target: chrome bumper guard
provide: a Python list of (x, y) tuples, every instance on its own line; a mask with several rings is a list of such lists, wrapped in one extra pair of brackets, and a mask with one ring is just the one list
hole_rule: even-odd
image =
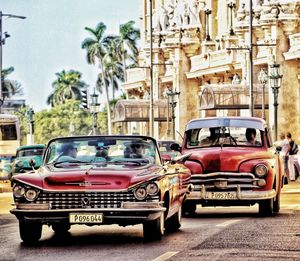
[(221, 190), (217, 191), (206, 191), (205, 187), (206, 186), (202, 185), (200, 191), (193, 191), (188, 194), (187, 195), (186, 200), (218, 200), (217, 198), (213, 198), (209, 197), (210, 193), (233, 193), (234, 196), (232, 196), (228, 198), (220, 197), (219, 200), (261, 200), (274, 198), (276, 195), (276, 191), (273, 189), (265, 191), (256, 191), (250, 190), (252, 191), (246, 190), (248, 191), (242, 191), (240, 185), (239, 187), (238, 185), (236, 190), (224, 191)]

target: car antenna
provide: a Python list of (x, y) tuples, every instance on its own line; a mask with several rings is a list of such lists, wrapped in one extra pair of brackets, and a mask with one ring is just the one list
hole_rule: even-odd
[(176, 131), (180, 136), (183, 141), (183, 135), (182, 137), (181, 133), (176, 130)]

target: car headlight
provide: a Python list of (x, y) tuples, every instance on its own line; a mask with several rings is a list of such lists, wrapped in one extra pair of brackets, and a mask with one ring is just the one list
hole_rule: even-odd
[(13, 187), (13, 193), (14, 197), (19, 198), (24, 196), (25, 192), (25, 188), (19, 185), (17, 185)]
[(142, 187), (140, 187), (135, 190), (134, 191), (134, 196), (135, 196), (137, 200), (142, 200), (146, 198), (147, 197), (147, 193), (146, 188)]
[(260, 178), (261, 178), (267, 175), (268, 171), (267, 165), (266, 167), (264, 164), (258, 164), (255, 168), (255, 175), (256, 175)]
[(158, 194), (159, 190), (158, 185), (155, 183), (149, 183), (146, 188), (147, 193), (152, 196)]
[(18, 168), (22, 168), (24, 164), (23, 161), (18, 161), (16, 164), (16, 165)]
[(26, 190), (24, 195), (27, 200), (29, 201), (33, 201), (37, 198), (38, 194), (38, 192), (36, 190), (32, 189), (28, 189)]

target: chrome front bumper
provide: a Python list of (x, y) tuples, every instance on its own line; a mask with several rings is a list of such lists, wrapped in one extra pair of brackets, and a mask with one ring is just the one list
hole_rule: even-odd
[(16, 208), (12, 209), (10, 212), (15, 215), (19, 219), (23, 219), (29, 222), (34, 222), (51, 223), (62, 220), (69, 220), (69, 213), (99, 213), (103, 214), (105, 220), (102, 224), (123, 223), (121, 224), (128, 223), (128, 224), (135, 223), (140, 223), (144, 221), (157, 219), (162, 213), (166, 211), (166, 207), (162, 207), (162, 202), (124, 202), (121, 208), (93, 208), (71, 209), (51, 209), (45, 204), (16, 204)]
[(274, 189), (263, 191), (246, 190), (244, 191), (240, 190), (242, 189), (238, 185), (236, 190), (224, 191), (220, 190), (216, 191), (213, 191), (213, 193), (233, 193), (230, 195), (236, 195), (229, 198), (222, 198), (220, 197), (219, 199), (211, 197), (211, 192), (206, 191), (205, 187), (203, 184), (200, 190), (201, 191), (193, 191), (187, 195), (186, 200), (255, 200), (261, 200), (274, 198), (276, 196), (276, 192)]

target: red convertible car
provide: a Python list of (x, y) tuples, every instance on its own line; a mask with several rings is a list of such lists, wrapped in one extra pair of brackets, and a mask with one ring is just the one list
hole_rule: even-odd
[(177, 158), (177, 162), (162, 164), (156, 140), (146, 136), (88, 136), (86, 137), (73, 137), (53, 139), (49, 142), (45, 152), (42, 166), (34, 173), (17, 175), (12, 178), (13, 194), (16, 207), (10, 211), (18, 218), (20, 237), (24, 242), (31, 243), (40, 240), (43, 225), (51, 226), (56, 233), (67, 232), (73, 224), (97, 225), (108, 224), (117, 224), (123, 226), (143, 223), (144, 238), (148, 240), (159, 239), (164, 233), (165, 229), (175, 230), (180, 227), (182, 208), (182, 203), (190, 189), (190, 170), (182, 164), (187, 156), (181, 156)]
[(191, 155), (185, 164), (192, 172), (191, 182), (194, 187), (192, 192), (188, 195), (184, 204), (185, 214), (192, 214), (195, 212), (197, 203), (203, 206), (250, 206), (258, 203), (259, 207), (259, 214), (267, 216), (279, 211), (280, 207), (280, 194), (283, 183), (283, 169), (282, 162), (277, 151), (273, 147), (268, 127), (263, 119), (251, 117), (212, 117), (210, 118), (196, 119), (187, 123), (182, 147), (175, 145), (171, 145), (172, 149), (176, 149), (183, 154), (191, 153)]

